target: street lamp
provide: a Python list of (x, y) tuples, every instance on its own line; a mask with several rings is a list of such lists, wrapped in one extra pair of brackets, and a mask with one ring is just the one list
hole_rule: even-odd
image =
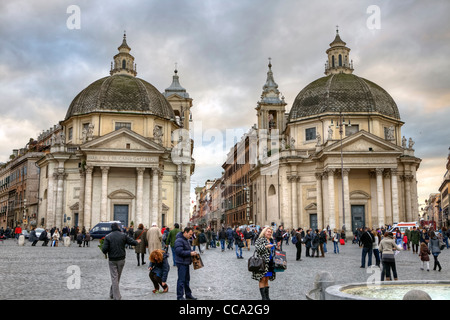
[[(340, 147), (341, 169), (341, 180), (342, 202), (342, 206), (343, 228), (344, 232), (346, 231), (345, 222), (346, 224), (345, 217), (345, 208), (344, 187), (344, 178), (343, 157), (343, 148), (342, 144), (343, 136), (343, 128), (347, 126), (351, 128), (351, 123), (349, 119), (347, 124), (343, 115), (342, 116), (342, 111), (339, 111), (339, 118), (337, 122), (336, 123), (336, 129), (339, 129), (340, 139)], [(331, 125), (333, 125), (333, 120), (331, 120)]]

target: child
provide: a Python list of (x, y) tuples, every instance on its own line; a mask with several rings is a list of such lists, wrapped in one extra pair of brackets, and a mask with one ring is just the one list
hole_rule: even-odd
[(429, 249), (426, 243), (422, 242), (420, 246), (420, 249), (419, 256), (422, 262), (422, 265), (421, 270), (424, 270), (425, 262), (427, 266), (427, 271), (429, 271), (429, 254), (431, 254)]
[(155, 288), (152, 292), (155, 293), (160, 293), (159, 288), (160, 284), (163, 289), (164, 289), (164, 293), (168, 292), (168, 286), (166, 283), (168, 275), (170, 268), (168, 261), (168, 253), (164, 250), (158, 249), (153, 251), (150, 255), (149, 259), (151, 263), (148, 269), (150, 270), (149, 276)]
[(403, 250), (406, 251), (407, 249), (407, 247), (408, 239), (406, 234), (404, 234), (403, 239)]

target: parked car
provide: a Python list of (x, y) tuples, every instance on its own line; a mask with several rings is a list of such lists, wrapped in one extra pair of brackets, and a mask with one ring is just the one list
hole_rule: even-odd
[(38, 240), (41, 234), (45, 229), (41, 228), (36, 228), (35, 230), (36, 234), (36, 238), (37, 236)]
[(30, 233), (26, 230), (22, 230), (22, 235), (24, 235), (25, 239), (29, 239)]
[(111, 226), (114, 222), (118, 224), (120, 229), (122, 229), (122, 223), (119, 221), (110, 221), (108, 222), (101, 222), (94, 226), (89, 232), (91, 239), (100, 239), (104, 237), (112, 231)]

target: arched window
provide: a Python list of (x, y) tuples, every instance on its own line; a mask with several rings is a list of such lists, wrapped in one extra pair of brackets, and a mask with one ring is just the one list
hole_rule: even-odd
[(339, 54), (339, 64), (340, 68), (342, 65), (342, 56), (343, 55)]
[(125, 58), (122, 62), (122, 69), (126, 69), (126, 61)]
[(335, 58), (336, 57), (332, 56), (332, 66), (334, 69), (335, 65)]
[(271, 196), (276, 194), (276, 191), (274, 185), (270, 185), (268, 192), (268, 195)]

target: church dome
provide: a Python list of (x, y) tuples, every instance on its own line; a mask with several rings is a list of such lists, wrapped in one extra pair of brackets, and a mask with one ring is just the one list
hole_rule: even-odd
[(350, 59), (350, 53), (351, 49), (347, 47), (345, 42), (340, 38), (339, 30), (336, 30), (336, 35), (334, 41), (330, 43), (330, 47), (326, 51), (328, 58), (325, 64), (325, 76), (314, 81), (301, 90), (295, 99), (289, 115), (289, 121), (294, 121), (301, 118), (315, 116), (320, 114), (341, 112), (349, 113), (378, 114), (400, 120), (400, 116), (398, 108), (392, 97), (382, 88), (378, 85), (366, 79), (357, 76), (353, 74), (353, 60)]
[(66, 115), (65, 120), (73, 116), (81, 115), (98, 112), (103, 113), (131, 113), (149, 115), (153, 115), (170, 120), (175, 119), (174, 112), (170, 104), (164, 96), (153, 86), (149, 83), (137, 77), (136, 65), (134, 62), (134, 58), (130, 53), (131, 49), (126, 42), (126, 34), (124, 34), (122, 43), (118, 48), (119, 53), (114, 56), (114, 60), (111, 64), (110, 76), (102, 78), (94, 82), (84, 89), (75, 97), (70, 106)]
[(131, 75), (121, 74), (114, 74), (114, 75), (102, 78), (92, 83), (78, 94), (71, 103), (65, 118), (66, 120), (73, 116), (97, 112), (108, 113), (132, 113), (153, 115), (167, 119), (174, 119), (174, 113), (172, 107), (163, 95), (153, 86), (149, 83), (141, 79)]
[(335, 73), (318, 79), (306, 86), (297, 96), (294, 102), (289, 115), (289, 121), (294, 121), (300, 118), (313, 116), (325, 113), (334, 113), (338, 112), (353, 113), (379, 114), (400, 120), (400, 116), (398, 108), (392, 97), (382, 88), (376, 84), (368, 80), (352, 74), (340, 73)]

